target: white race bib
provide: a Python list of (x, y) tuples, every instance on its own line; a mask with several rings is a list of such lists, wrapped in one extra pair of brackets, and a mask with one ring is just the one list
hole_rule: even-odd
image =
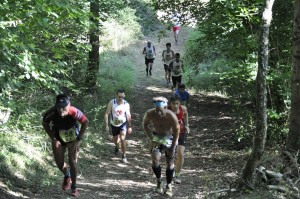
[(162, 137), (155, 135), (153, 135), (153, 139), (152, 140), (153, 142), (161, 144), (165, 146), (170, 147), (172, 144), (172, 136), (168, 136)]
[(76, 132), (76, 128), (70, 128), (72, 129), (64, 130), (59, 130), (59, 135), (61, 139), (65, 142), (71, 142), (76, 140), (77, 136)]

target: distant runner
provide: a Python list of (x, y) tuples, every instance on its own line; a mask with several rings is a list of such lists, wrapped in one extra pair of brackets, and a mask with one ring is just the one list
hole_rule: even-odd
[(186, 89), (185, 85), (182, 83), (181, 82), (178, 86), (178, 88), (175, 92), (174, 95), (178, 95), (180, 99), (182, 105), (187, 106), (187, 105), (189, 102), (190, 95), (188, 91)]
[(172, 50), (171, 49), (171, 43), (167, 43), (166, 46), (167, 49), (165, 50), (163, 50), (162, 55), (162, 61), (164, 62), (165, 78), (167, 82), (167, 86), (168, 86), (170, 82), (171, 72), (170, 68), (169, 67), (170, 63), (175, 57), (174, 51)]
[(177, 53), (175, 55), (175, 60), (173, 60), (170, 64), (169, 68), (171, 69), (172, 80), (173, 86), (172, 85), (172, 90), (177, 88), (178, 84), (180, 84), (182, 80), (182, 74), (184, 71), (183, 61), (181, 60), (180, 59), (180, 55), (181, 54)]
[(171, 20), (173, 24), (172, 28), (173, 34), (174, 32), (175, 43), (178, 44), (178, 37), (180, 29), (180, 14), (177, 12), (174, 13), (174, 14), (170, 16)]
[[(156, 176), (157, 180), (157, 184), (156, 191), (159, 193), (163, 193), (161, 175), (161, 169), (160, 162), (162, 153), (165, 153), (166, 159), (166, 176), (167, 184), (164, 193), (168, 196), (172, 197), (173, 194), (171, 185), (174, 173), (174, 167), (175, 151), (178, 139), (180, 128), (176, 115), (171, 111), (167, 109), (167, 99), (163, 97), (157, 97), (153, 99), (153, 103), (155, 108), (149, 109), (145, 114), (143, 121), (143, 127), (145, 132), (150, 139), (151, 145), (151, 149), (150, 149), (152, 160), (152, 167), (153, 171)], [(153, 130), (150, 129), (149, 125), (153, 126)]]
[[(54, 157), (57, 167), (65, 174), (62, 186), (62, 190), (67, 190), (71, 188), (71, 195), (77, 198), (80, 194), (76, 186), (77, 174), (78, 168), (77, 167), (79, 148), (80, 142), (84, 137), (85, 132), (88, 125), (88, 120), (84, 114), (78, 109), (70, 105), (70, 100), (68, 96), (64, 94), (59, 94), (61, 95), (57, 95), (56, 100), (55, 106), (49, 109), (44, 115), (42, 124), (44, 129), (50, 138), (51, 138)], [(68, 151), (68, 157), (71, 171), (69, 170), (65, 161), (65, 154), (66, 148)], [(79, 128), (77, 122), (81, 123), (81, 128)]]
[(152, 73), (152, 68), (153, 64), (156, 54), (154, 45), (149, 41), (148, 41), (146, 46), (144, 48), (142, 54), (145, 54), (145, 61), (146, 69), (146, 73), (147, 77), (149, 74), (151, 77)]

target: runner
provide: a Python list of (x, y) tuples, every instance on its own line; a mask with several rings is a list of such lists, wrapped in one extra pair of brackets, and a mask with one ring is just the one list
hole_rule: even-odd
[(178, 88), (175, 92), (174, 95), (178, 95), (180, 99), (182, 105), (187, 106), (187, 105), (189, 101), (190, 94), (188, 92), (185, 88), (185, 85), (182, 83), (181, 82), (178, 86)]
[(177, 45), (178, 43), (178, 38), (180, 27), (180, 15), (176, 10), (175, 13), (170, 17), (173, 24), (172, 26), (172, 30), (174, 34), (175, 42)]
[[(73, 106), (70, 105), (70, 100), (68, 96), (64, 94), (61, 94), (56, 96), (56, 102), (55, 106), (49, 109), (44, 115), (42, 124), (44, 129), (50, 138), (51, 138), (54, 157), (57, 167), (65, 174), (62, 186), (62, 190), (67, 190), (71, 188), (71, 195), (75, 197), (80, 195), (76, 185), (77, 179), (77, 173), (78, 169), (77, 166), (80, 142), (84, 137), (85, 132), (88, 125), (88, 120), (84, 114), (79, 110)], [(68, 148), (68, 154), (70, 167), (70, 171), (65, 161), (65, 152)], [(80, 129), (78, 125), (77, 121), (82, 124)]]
[(146, 46), (144, 48), (142, 54), (145, 54), (145, 59), (146, 71), (147, 77), (148, 75), (148, 71), (150, 76), (152, 75), (152, 68), (155, 56), (156, 56), (155, 48), (150, 41), (148, 41)]
[(123, 163), (127, 164), (128, 162), (127, 158), (126, 157), (126, 134), (127, 130), (130, 135), (132, 131), (131, 121), (130, 106), (128, 102), (124, 100), (125, 95), (125, 91), (122, 89), (118, 89), (117, 92), (116, 98), (112, 100), (108, 103), (106, 112), (105, 113), (106, 132), (110, 131), (109, 130), (109, 122), (108, 115), (110, 115), (110, 124), (112, 132), (113, 137), (113, 141), (115, 145), (115, 154), (117, 155), (120, 147), (119, 144), (121, 141), (122, 159)]
[[(165, 191), (164, 192), (166, 195), (172, 197), (173, 194), (171, 185), (174, 173), (175, 148), (177, 143), (179, 134), (180, 128), (176, 115), (171, 111), (167, 109), (167, 99), (163, 97), (152, 98), (155, 108), (149, 109), (145, 114), (143, 121), (143, 126), (144, 130), (149, 138), (150, 138), (151, 146), (150, 150), (152, 159), (152, 167), (153, 171), (156, 176), (157, 180), (157, 184), (156, 191), (163, 194), (161, 174), (161, 169), (160, 162), (162, 153), (165, 152), (166, 160), (166, 178), (167, 182)], [(149, 128), (150, 123), (153, 127), (153, 131)]]
[(171, 43), (167, 43), (166, 46), (167, 49), (165, 50), (163, 50), (162, 57), (162, 61), (164, 62), (165, 78), (167, 82), (167, 86), (169, 85), (170, 81), (171, 74), (171, 70), (169, 69), (169, 65), (171, 61), (175, 58), (175, 55), (173, 50), (171, 50)]
[(184, 71), (183, 62), (184, 61), (180, 60), (180, 55), (181, 54), (177, 53), (175, 55), (175, 60), (171, 61), (170, 65), (169, 66), (169, 67), (171, 71), (172, 77), (172, 84), (173, 82), (172, 90), (177, 88), (176, 87), (181, 83), (182, 78), (182, 74)]
[(180, 184), (181, 182), (180, 173), (183, 166), (184, 160), (184, 154), (186, 138), (190, 130), (189, 128), (188, 115), (187, 108), (184, 106), (180, 104), (180, 100), (179, 96), (172, 96), (170, 100), (170, 106), (168, 106), (168, 110), (169, 109), (174, 113), (175, 113), (178, 119), (180, 126), (180, 132), (179, 136), (177, 149), (176, 153), (175, 174), (174, 182)]

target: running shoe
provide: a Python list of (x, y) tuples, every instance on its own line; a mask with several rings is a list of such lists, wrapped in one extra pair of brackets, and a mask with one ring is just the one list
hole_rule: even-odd
[(77, 188), (74, 189), (73, 188), (70, 195), (74, 197), (79, 197), (80, 195), (80, 194)]
[(162, 184), (161, 180), (157, 180), (156, 192), (161, 194), (162, 192), (163, 194)]
[(172, 188), (171, 185), (167, 185), (165, 190), (164, 193), (166, 196), (171, 197), (173, 196)]
[(64, 178), (62, 185), (62, 190), (66, 190), (70, 189), (71, 183), (71, 177), (67, 177), (69, 178)]
[(174, 183), (179, 184), (181, 184), (181, 178), (177, 177), (174, 178)]
[(122, 157), (122, 161), (125, 165), (126, 163), (127, 165), (128, 161), (126, 157)]

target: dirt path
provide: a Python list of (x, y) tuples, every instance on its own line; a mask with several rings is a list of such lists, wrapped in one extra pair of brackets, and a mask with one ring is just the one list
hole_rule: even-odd
[[(166, 88), (163, 66), (161, 59), (162, 50), (165, 49), (165, 43), (172, 42), (172, 49), (176, 52), (183, 53), (183, 43), (187, 36), (187, 30), (181, 30), (181, 37), (178, 45), (174, 45), (172, 34), (168, 32), (168, 37), (163, 38), (159, 44), (156, 38), (150, 38), (156, 47), (157, 57), (154, 64), (153, 75), (150, 77), (146, 77), (144, 61), (141, 51), (146, 41), (140, 41), (136, 48), (135, 58), (136, 64), (136, 72), (138, 76), (137, 84), (134, 86), (133, 99), (130, 101), (133, 118), (133, 133), (127, 136), (128, 152), (127, 156), (129, 161), (128, 165), (121, 163), (121, 155), (117, 156), (113, 154), (113, 144), (110, 136), (105, 137), (106, 143), (99, 149), (95, 149), (91, 144), (84, 149), (86, 156), (80, 158), (79, 162), (85, 162), (85, 166), (80, 165), (82, 175), (78, 178), (78, 186), (81, 194), (80, 198), (92, 199), (93, 198), (142, 198), (146, 199), (155, 198), (163, 198), (165, 197), (154, 192), (156, 181), (151, 168), (151, 160), (146, 144), (147, 138), (143, 130), (141, 125), (143, 114), (150, 108), (152, 108), (152, 97), (159, 95), (169, 98), (171, 94), (170, 88)], [(229, 106), (224, 98), (199, 94), (193, 94), (188, 109), (190, 117), (190, 124), (191, 132), (187, 139), (185, 162), (182, 173), (182, 185), (174, 185), (174, 198), (205, 198), (210, 190), (230, 187), (228, 183), (237, 177), (237, 173), (241, 168), (240, 160), (234, 151), (229, 150), (231, 130), (232, 116)], [(38, 191), (28, 198), (72, 198), (62, 191), (59, 182), (57, 186)], [(165, 182), (165, 164), (162, 164), (162, 173)]]

